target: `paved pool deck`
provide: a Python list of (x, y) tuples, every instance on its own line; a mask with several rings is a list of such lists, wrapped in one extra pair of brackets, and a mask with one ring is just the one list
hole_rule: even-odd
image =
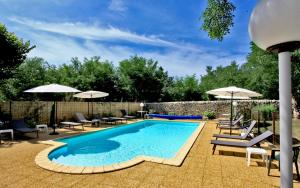
[[(270, 176), (267, 176), (267, 169), (259, 156), (255, 156), (251, 161), (251, 166), (247, 168), (245, 156), (245, 149), (240, 149), (225, 147), (218, 147), (214, 155), (212, 155), (212, 146), (210, 142), (212, 134), (219, 132), (215, 127), (215, 122), (211, 121), (206, 124), (181, 166), (179, 167), (172, 166), (149, 162), (143, 162), (135, 166), (125, 169), (107, 173), (97, 174), (78, 175), (53, 172), (43, 169), (36, 165), (34, 160), (37, 154), (50, 146), (41, 142), (57, 137), (68, 136), (98, 129), (100, 128), (88, 128), (84, 131), (79, 129), (75, 131), (64, 129), (59, 129), (60, 135), (56, 136), (50, 136), (45, 133), (41, 133), (39, 139), (29, 139), (17, 140), (13, 142), (7, 141), (0, 145), (0, 187), (63, 187), (156, 187), (247, 187), (279, 187), (280, 181), (278, 167), (275, 163), (272, 167)], [(294, 181), (294, 187), (300, 187), (300, 181)]]

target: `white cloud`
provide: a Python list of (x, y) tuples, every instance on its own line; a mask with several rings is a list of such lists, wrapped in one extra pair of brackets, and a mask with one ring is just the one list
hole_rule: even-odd
[(81, 43), (71, 38), (63, 36), (58, 37), (53, 35), (49, 35), (41, 33), (31, 33), (29, 38), (33, 38), (32, 42), (36, 44), (38, 47), (31, 51), (29, 55), (30, 57), (37, 56), (42, 57), (50, 63), (53, 64), (59, 65), (63, 63), (69, 63), (72, 57), (77, 57), (82, 60), (84, 57), (99, 56), (103, 59), (107, 59), (117, 65), (119, 61), (123, 60), (135, 55), (139, 55), (147, 58), (151, 58), (158, 61), (160, 66), (161, 66), (173, 76), (182, 76), (194, 74), (198, 75), (204, 74), (206, 66), (211, 65), (216, 66), (229, 64), (232, 60), (236, 60), (241, 63), (245, 59), (241, 56), (234, 56), (226, 55), (219, 56), (218, 54), (206, 53), (199, 53), (192, 51), (176, 49), (171, 49), (164, 53), (159, 51), (139, 51), (123, 46), (110, 46), (92, 41), (88, 41)]
[(33, 29), (43, 31), (60, 34), (72, 37), (75, 37), (83, 39), (103, 41), (121, 41), (119, 40), (131, 42), (139, 44), (146, 44), (156, 46), (165, 46), (176, 47), (176, 44), (165, 40), (161, 39), (154, 35), (151, 36), (141, 35), (128, 31), (124, 31), (117, 28), (112, 27), (106, 28), (95, 25), (89, 25), (81, 23), (58, 23), (44, 22), (34, 21), (29, 19), (11, 18), (10, 17), (10, 21), (21, 24)]
[(236, 56), (228, 55), (230, 54), (219, 56), (219, 53), (214, 53), (208, 52), (204, 53), (200, 53), (188, 51), (174, 50), (175, 51), (170, 51), (164, 54), (159, 52), (150, 52), (142, 53), (141, 55), (148, 58), (151, 58), (158, 61), (160, 65), (164, 67), (171, 75), (176, 76), (183, 76), (187, 75), (196, 74), (197, 76), (205, 74), (206, 66), (211, 66), (215, 67), (221, 65), (223, 66), (228, 65), (234, 60), (235, 60), (240, 64), (245, 62), (245, 57), (237, 55)]
[[(245, 55), (238, 55), (232, 56), (230, 53), (209, 48), (205, 46), (186, 43), (179, 43), (167, 41), (155, 36), (146, 36), (140, 35), (130, 32), (126, 32), (116, 28), (112, 28), (104, 29), (96, 25), (91, 26), (79, 23), (46, 23), (14, 18), (16, 19), (12, 19), (14, 25), (10, 28), (22, 34), (24, 38), (31, 40), (31, 43), (36, 45), (37, 47), (29, 53), (29, 57), (37, 56), (42, 57), (50, 63), (58, 65), (65, 63), (69, 63), (72, 57), (76, 57), (83, 59), (84, 57), (99, 56), (103, 59), (107, 59), (117, 65), (119, 61), (123, 60), (135, 55), (151, 58), (158, 61), (161, 66), (173, 76), (181, 76), (194, 74), (199, 75), (204, 74), (206, 66), (210, 65), (214, 67), (220, 65), (228, 65), (233, 59), (240, 63), (244, 63)], [(146, 46), (152, 45), (151, 49), (144, 48), (130, 47), (125, 45), (121, 45), (110, 41), (117, 41), (124, 40), (129, 36), (128, 42), (137, 43), (141, 43)], [(100, 41), (109, 41), (104, 43)], [(79, 38), (82, 40), (77, 40)]]
[(120, 12), (123, 12), (127, 10), (127, 7), (125, 5), (123, 0), (111, 0), (108, 7), (109, 10)]

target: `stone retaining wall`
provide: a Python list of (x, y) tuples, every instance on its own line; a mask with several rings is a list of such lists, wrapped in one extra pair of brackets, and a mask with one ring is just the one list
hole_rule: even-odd
[[(218, 117), (222, 114), (226, 114), (230, 113), (230, 100), (220, 100), (218, 101), (198, 101), (176, 102), (170, 102), (150, 103), (146, 103), (146, 108), (156, 112), (157, 113), (172, 113), (180, 115), (196, 115), (203, 114), (203, 112), (208, 110), (213, 111), (216, 113), (217, 117)], [(237, 111), (244, 113), (242, 112), (250, 111), (250, 115), (251, 113), (251, 109), (255, 106), (261, 104), (274, 104), (277, 108), (279, 104), (280, 103), (276, 100), (234, 100), (238, 103), (237, 107)]]

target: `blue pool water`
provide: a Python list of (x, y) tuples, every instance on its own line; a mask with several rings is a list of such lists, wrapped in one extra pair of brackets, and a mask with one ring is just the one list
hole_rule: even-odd
[(130, 160), (137, 156), (142, 155), (165, 158), (171, 158), (175, 156), (178, 151), (198, 126), (199, 123), (159, 121), (147, 120), (127, 125), (81, 135), (57, 140), (68, 144), (51, 152), (48, 157), (53, 161), (61, 164), (75, 166), (103, 166)]

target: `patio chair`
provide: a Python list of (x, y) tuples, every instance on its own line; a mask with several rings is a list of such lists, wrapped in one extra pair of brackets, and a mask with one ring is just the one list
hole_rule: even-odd
[(28, 133), (36, 132), (37, 138), (39, 137), (39, 130), (35, 128), (29, 128), (23, 119), (20, 119), (16, 120), (12, 120), (11, 124), (14, 131), (18, 132), (23, 134)]
[(122, 120), (127, 120), (124, 118), (120, 119), (116, 117), (103, 117), (99, 114), (98, 114), (94, 116), (94, 118), (100, 120), (98, 121), (102, 121), (106, 123), (115, 123), (115, 125), (117, 121)]
[[(300, 144), (294, 144), (292, 147), (293, 155), (293, 159), (292, 159), (295, 165), (296, 169), (297, 176), (298, 180), (300, 178), (299, 174), (298, 163), (298, 159), (300, 148)], [(275, 156), (276, 151), (277, 152), (280, 152), (280, 149), (278, 147), (272, 148), (271, 152), (271, 156), (269, 157), (268, 172), (268, 177), (270, 173), (270, 169), (272, 162), (272, 160), (277, 159), (279, 160), (280, 159)], [(280, 169), (280, 161), (279, 162), (279, 171)]]
[(256, 124), (256, 121), (254, 120), (252, 120), (249, 127), (247, 128), (246, 132), (242, 135), (235, 135), (219, 134), (214, 134), (213, 137), (216, 137), (216, 141), (219, 138), (237, 139), (243, 140), (247, 139), (250, 135), (251, 132), (254, 128)]
[(217, 123), (217, 128), (221, 129), (220, 130), (219, 133), (221, 133), (222, 129), (226, 129), (226, 130), (230, 129), (233, 130), (237, 130), (245, 128), (245, 126), (241, 126), (241, 122), (244, 117), (242, 114), (237, 120), (233, 121), (231, 125), (229, 124), (231, 123), (227, 124), (221, 124)]
[[(229, 121), (225, 120), (227, 121), (222, 122), (224, 121), (219, 121), (217, 124), (217, 128), (228, 127), (230, 126), (230, 121)], [(233, 120), (231, 126), (235, 126), (239, 124), (241, 122), (244, 117), (245, 116), (241, 115), (235, 120)]]
[(127, 118), (121, 117), (108, 117), (110, 121), (114, 121), (116, 125), (116, 122), (120, 121), (122, 123), (124, 119), (127, 123)]
[(97, 124), (98, 127), (100, 125), (100, 121), (102, 120), (98, 119), (87, 120), (83, 114), (78, 112), (76, 114), (75, 112), (75, 117), (77, 121), (84, 124), (88, 124), (95, 125)]
[(137, 117), (133, 116), (128, 115), (127, 111), (124, 109), (120, 109), (120, 111), (122, 114), (122, 118), (130, 119), (134, 119)]
[(262, 134), (255, 137), (249, 141), (245, 142), (235, 142), (231, 141), (215, 140), (211, 140), (211, 144), (213, 144), (213, 149), (212, 147), (213, 153), (211, 154), (214, 154), (216, 147), (217, 146), (221, 146), (238, 147), (245, 148), (254, 146), (255, 145), (260, 145), (258, 144), (267, 138), (273, 135), (273, 132), (272, 132), (268, 130), (263, 133)]
[[(222, 125), (226, 124), (230, 124), (230, 119), (222, 119), (217, 122), (220, 124), (224, 124)], [(241, 114), (239, 113), (235, 113), (237, 114), (233, 117), (233, 121), (234, 121), (240, 118)]]

